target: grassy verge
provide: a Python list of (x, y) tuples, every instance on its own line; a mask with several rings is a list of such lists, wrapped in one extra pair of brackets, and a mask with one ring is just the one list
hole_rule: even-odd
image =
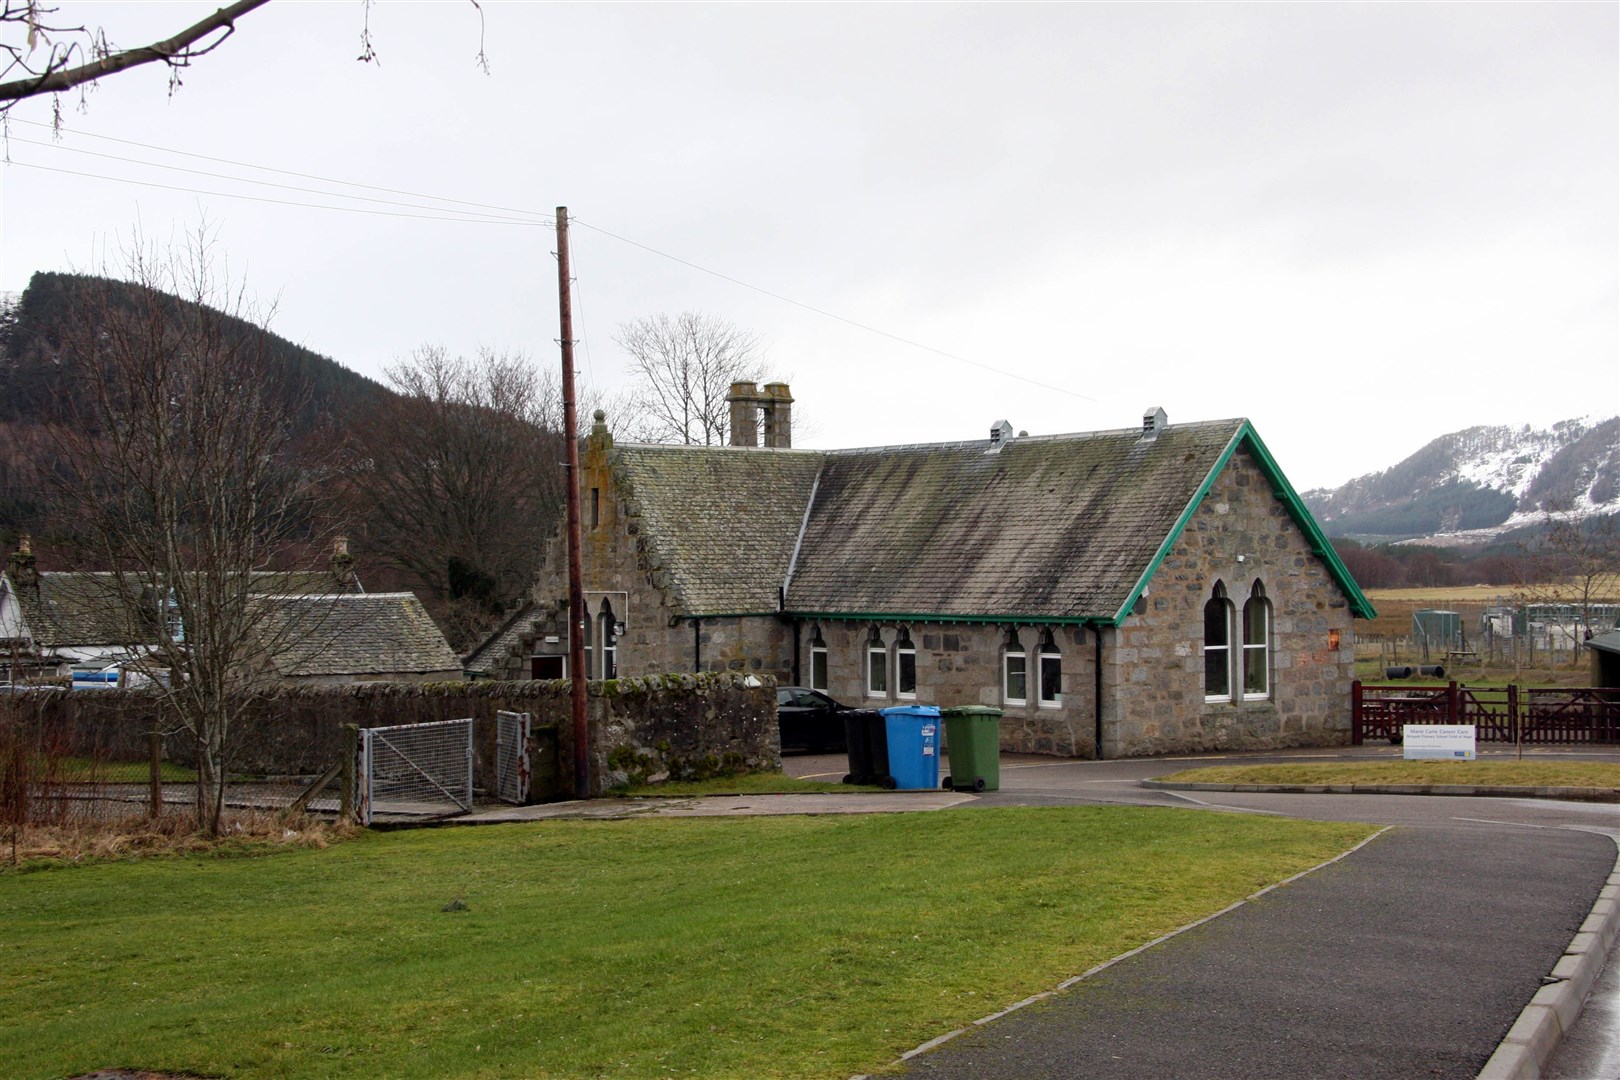
[(578, 822), (369, 835), (335, 848), (252, 859), (197, 858), (43, 871), (0, 878), (0, 1033), (8, 1077), (61, 1077), (112, 1065), (241, 1077), (593, 1077), (597, 1076), (840, 1077), (882, 1066), (906, 1048), (1029, 994), (1334, 854), (1368, 834), (1369, 827), (1116, 806), (880, 816)]
[(659, 796), (698, 796), (732, 794), (839, 793), (883, 791), (882, 787), (793, 778), (778, 772), (762, 772), (700, 781), (667, 782), (636, 786), (614, 791), (618, 795), (636, 797)]
[(1553, 786), (1620, 788), (1620, 764), (1565, 761), (1373, 761), (1216, 767), (1195, 769), (1156, 778), (1176, 782), (1279, 784), (1453, 784), (1536, 787)]

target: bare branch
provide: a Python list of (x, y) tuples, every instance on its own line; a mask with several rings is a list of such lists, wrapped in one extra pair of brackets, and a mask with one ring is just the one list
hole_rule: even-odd
[[(169, 38), (141, 48), (113, 51), (99, 32), (92, 36), (88, 61), (70, 66), (87, 51), (78, 41), (64, 46), (49, 37), (65, 31), (41, 26), (37, 16), (48, 12), (31, 2), (14, 9), (10, 1), (0, 21), (26, 22), (30, 29), (29, 52), (42, 37), (51, 47), (45, 63), (37, 70), (29, 66), (22, 51), (12, 46), (10, 67), (21, 66), (30, 71), (29, 76), (0, 84), (0, 101), (11, 102), (31, 97), (61, 92), (137, 66), (161, 62), (173, 68), (188, 66), (192, 60), (210, 53), (234, 32), (236, 19), (270, 2), (266, 0), (238, 0)], [(213, 41), (204, 40), (215, 34), (221, 35)]]

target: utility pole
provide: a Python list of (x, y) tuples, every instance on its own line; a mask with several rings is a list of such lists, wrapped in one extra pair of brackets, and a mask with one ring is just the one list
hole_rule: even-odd
[(589, 672), (585, 647), (585, 610), (582, 575), (578, 432), (575, 399), (571, 288), (567, 207), (557, 207), (556, 219), (562, 385), (566, 450), (565, 467), (566, 516), (569, 586), (569, 669), (572, 709), (575, 787), (577, 799), (589, 798), (589, 731), (587, 705), (587, 680)]

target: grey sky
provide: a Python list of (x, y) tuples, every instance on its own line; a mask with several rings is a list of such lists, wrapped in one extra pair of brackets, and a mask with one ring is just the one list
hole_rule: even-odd
[[(1150, 404), (1177, 421), (1248, 415), (1298, 488), (1328, 485), (1390, 465), (1438, 434), (1479, 423), (1536, 423), (1619, 410), (1620, 5), (1604, 4), (550, 5), (485, 2), (490, 76), (474, 68), (480, 20), (467, 3), (378, 3), (370, 17), (381, 65), (358, 64), (361, 4), (276, 2), (244, 18), (234, 39), (190, 70), (173, 98), (160, 71), (121, 74), (95, 89), (54, 147), (46, 130), (16, 121), (0, 181), (0, 290), (20, 290), (35, 269), (96, 269), (136, 227), (160, 240), (209, 218), (253, 294), (279, 305), (273, 329), (370, 375), (421, 344), (525, 350), (538, 364), (557, 363), (554, 235), (545, 227), (420, 220), (258, 203), (44, 171), (36, 165), (196, 189), (333, 205), (344, 201), (86, 156), (85, 150), (331, 190), (336, 187), (117, 145), (94, 136), (547, 215), (558, 205), (598, 228), (852, 321), (997, 369), (987, 371), (787, 304), (581, 227), (574, 232), (581, 369), (606, 391), (623, 383), (615, 325), (656, 311), (705, 310), (758, 332), (769, 342), (769, 366), (792, 383), (806, 445), (843, 446), (983, 437), (1000, 417), (1036, 434), (1135, 425)], [(215, 8), (211, 3), (84, 4), (61, 0), (62, 16), (105, 28), (118, 45), (146, 44)], [(20, 105), (13, 120), (48, 121), (48, 101)]]

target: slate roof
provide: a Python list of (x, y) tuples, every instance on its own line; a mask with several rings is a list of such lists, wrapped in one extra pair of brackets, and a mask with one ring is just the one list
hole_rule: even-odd
[(1608, 653), (1620, 655), (1620, 628), (1597, 635), (1583, 643), (1589, 648)]
[(1140, 428), (1015, 439), (997, 449), (982, 441), (832, 451), (768, 450), (749, 448), (621, 445), (615, 449), (615, 472), (641, 522), (651, 570), (666, 573), (677, 610), (692, 616), (786, 612), (803, 616), (886, 616), (1110, 622), (1121, 620), (1217, 475), (1240, 447), (1253, 454), (1289, 511), (1349, 598), (1358, 617), (1375, 614), (1246, 419), (1168, 425), (1146, 440)]
[(1143, 440), (1140, 429), (1017, 439), (992, 452), (987, 441), (829, 453), (787, 600), (788, 609), (805, 612), (1107, 619), (1119, 611), (1190, 503), (1241, 430), (1242, 420), (1168, 426), (1155, 439)]
[[(44, 648), (97, 645), (128, 646), (151, 643), (156, 639), (155, 606), (151, 625), (135, 616), (133, 607), (122, 598), (143, 587), (134, 577), (106, 572), (69, 571), (50, 571), (38, 573), (38, 587), (20, 587), (10, 582), (33, 640)], [(332, 589), (333, 575), (319, 571), (253, 572), (253, 591), (272, 590), (282, 593), (317, 593)]]
[(266, 640), (282, 646), (272, 663), (283, 676), (304, 676), (415, 674), (461, 671), (461, 662), (414, 593), (283, 595), (266, 597), (259, 625)]
[(666, 570), (679, 607), (688, 614), (713, 615), (776, 612), (796, 541), (824, 454), (812, 451), (753, 448), (620, 444), (612, 451), (614, 467), (641, 518), (651, 568)]

